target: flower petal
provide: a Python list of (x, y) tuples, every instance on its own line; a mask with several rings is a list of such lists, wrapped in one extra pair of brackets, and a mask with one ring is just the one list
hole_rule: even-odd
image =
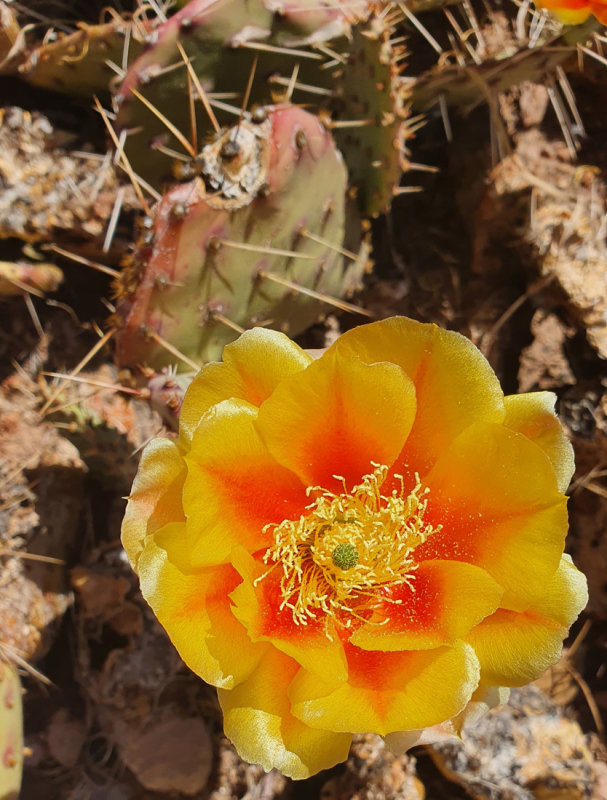
[(245, 552), (233, 553), (233, 563), (243, 577), (243, 581), (230, 595), (234, 605), (233, 613), (245, 627), (252, 641), (269, 641), (277, 648), (297, 661), (303, 667), (330, 682), (332, 678), (337, 684), (347, 679), (347, 666), (342, 644), (336, 634), (330, 639), (326, 636), (327, 630), (322, 620), (311, 620), (304, 626), (296, 624), (289, 609), (281, 607), (283, 600), (280, 588), (282, 569), (280, 564), (270, 571), (268, 566), (253, 559)]
[(545, 8), (553, 12), (562, 24), (567, 25), (577, 25), (583, 23), (591, 15), (591, 8), (587, 0), (538, 0), (537, 5), (541, 8)]
[(185, 519), (182, 507), (182, 489), (186, 474), (186, 466), (180, 451), (174, 442), (168, 439), (156, 438), (145, 447), (142, 453), (139, 468), (132, 487), (122, 525), (122, 543), (133, 569), (137, 569), (137, 562), (144, 545), (145, 538), (168, 523), (181, 521)]
[(458, 740), (464, 728), (475, 723), (491, 709), (508, 701), (510, 690), (503, 687), (485, 687), (479, 686), (464, 709), (454, 718), (432, 727), (408, 731), (401, 731), (389, 734), (385, 738), (386, 745), (396, 755), (402, 755), (414, 746), (425, 745)]
[(371, 462), (390, 465), (398, 454), (410, 430), (414, 418), (416, 406), (413, 384), (400, 368), (392, 363), (365, 364), (355, 357), (345, 358), (333, 353), (324, 355), (305, 370), (283, 381), (260, 407), (258, 428), (271, 453), (283, 464), (299, 475), (304, 484), (328, 488), (336, 486), (333, 476), (339, 473), (350, 487), (371, 471)]
[(185, 396), (180, 414), (180, 439), (189, 442), (203, 414), (215, 404), (231, 398), (242, 399), (258, 407), (285, 377), (305, 369), (312, 360), (307, 354), (284, 334), (263, 328), (254, 328), (244, 332), (238, 339), (224, 347), (222, 363), (212, 363), (205, 366), (192, 382)]
[(524, 608), (532, 598), (542, 594), (558, 565), (568, 525), (565, 497), (558, 492), (553, 468), (545, 453), (527, 438), (502, 426), (482, 423), (469, 427), (451, 444), (424, 481), (430, 490), (425, 522), (444, 526), (414, 551), (416, 560), (437, 559), (464, 561), (483, 567), (507, 592), (502, 605), (519, 609)]
[(520, 686), (536, 679), (560, 657), (563, 641), (571, 624), (586, 604), (588, 596), (585, 577), (573, 565), (569, 557), (565, 555), (552, 579), (545, 586), (543, 596), (534, 606), (522, 612), (500, 609), (481, 623), (469, 633), (466, 639), (473, 647), (481, 663), (481, 680), (483, 684), (493, 685)]
[(227, 689), (241, 682), (255, 669), (268, 645), (251, 643), (244, 628), (231, 613), (229, 594), (242, 579), (230, 564), (184, 574), (176, 564), (185, 560), (181, 552), (186, 544), (184, 523), (177, 523), (165, 527), (153, 537), (149, 537), (139, 560), (139, 570), (142, 594), (153, 610), (187, 665), (207, 682)]
[(478, 421), (501, 422), (504, 415), (502, 390), (493, 370), (477, 348), (466, 338), (455, 332), (442, 330), (433, 324), (424, 324), (402, 317), (396, 317), (358, 327), (343, 334), (327, 353), (336, 352), (344, 356), (356, 355), (367, 364), (386, 361), (399, 365), (414, 382), (417, 399), (417, 415), (401, 459), (413, 470), (423, 475), (429, 469), (446, 446), (468, 425)]
[(363, 650), (350, 645), (345, 647), (349, 669), (348, 682), (335, 689), (325, 684), (316, 676), (301, 669), (289, 689), (293, 714), (310, 726), (334, 731), (353, 732), (373, 731), (382, 735), (397, 731), (421, 728), (437, 724), (459, 713), (465, 706), (478, 684), (479, 676), (478, 662), (471, 647), (458, 641), (453, 647), (445, 647), (429, 650), (389, 653)]
[(230, 691), (220, 690), (218, 696), (224, 715), (224, 731), (234, 744), (240, 756), (249, 762), (261, 764), (266, 770), (277, 768), (285, 775), (294, 779), (304, 779), (347, 758), (352, 737), (348, 734), (316, 730), (307, 726), (291, 714), (287, 692), (288, 686), (299, 667), (297, 663), (278, 651), (271, 648), (255, 671), (246, 682)]
[(556, 396), (551, 392), (538, 392), (521, 395), (513, 395), (505, 398), (506, 416), (504, 422), (505, 426), (524, 435), (536, 443), (546, 454), (552, 463), (560, 492), (564, 494), (568, 487), (575, 469), (573, 447), (555, 413)]
[(385, 602), (377, 615), (389, 621), (380, 625), (367, 624), (358, 629), (350, 639), (351, 643), (363, 649), (385, 651), (428, 649), (450, 643), (462, 637), (474, 626), (497, 609), (503, 594), (502, 588), (485, 570), (470, 564), (454, 561), (424, 561), (414, 572), (411, 586), (404, 584), (392, 591), (390, 599), (401, 603)]
[(277, 524), (286, 518), (299, 518), (308, 500), (303, 485), (297, 477), (275, 461), (266, 448), (255, 427), (258, 410), (243, 400), (227, 400), (218, 404), (205, 415), (194, 433), (190, 452), (185, 458), (188, 469), (183, 492), (183, 504), (187, 517), (187, 527), (192, 566), (200, 566), (221, 563), (229, 559), (231, 549), (238, 544), (252, 552), (265, 547), (270, 543), (263, 531), (264, 525), (273, 522)]

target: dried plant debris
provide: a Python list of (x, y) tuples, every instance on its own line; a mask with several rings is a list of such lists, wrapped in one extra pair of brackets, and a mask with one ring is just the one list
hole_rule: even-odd
[(86, 469), (75, 448), (61, 436), (50, 422), (42, 422), (36, 408), (36, 400), (27, 383), (17, 378), (0, 390), (0, 547), (0, 646), (7, 656), (28, 662), (40, 657), (48, 648), (58, 621), (70, 603), (70, 593), (66, 585), (62, 560), (73, 545), (83, 499), (83, 480)]
[(10, 59), (19, 35), (19, 25), (15, 14), (11, 7), (4, 2), (0, 2), (0, 70), (6, 61)]
[(117, 718), (114, 731), (121, 759), (146, 789), (166, 793), (178, 792), (187, 796), (195, 795), (206, 787), (212, 764), (212, 742), (205, 723), (198, 717), (182, 716), (170, 708), (163, 707), (146, 722), (144, 727), (127, 723)]
[(607, 393), (592, 390), (582, 391), (576, 387), (566, 393), (561, 403), (561, 414), (567, 426), (574, 445), (576, 461), (576, 471), (570, 490), (571, 546), (575, 561), (587, 576), (589, 591), (589, 612), (599, 619), (607, 620), (607, 397)]
[(345, 765), (345, 770), (325, 783), (320, 794), (321, 800), (425, 800), (425, 789), (415, 772), (415, 759), (410, 755), (395, 756), (386, 746), (382, 738), (373, 734), (365, 734), (356, 737), (352, 746), (349, 758)]
[(534, 341), (521, 351), (518, 378), (520, 392), (551, 389), (575, 384), (575, 377), (570, 363), (565, 353), (566, 340), (575, 333), (574, 329), (562, 322), (556, 314), (539, 308), (535, 312), (531, 321), (531, 331)]
[(88, 157), (73, 156), (58, 143), (66, 137), (55, 130), (47, 117), (37, 112), (28, 112), (16, 107), (0, 109), (0, 238), (17, 237), (30, 242), (49, 239), (55, 229), (69, 230), (72, 234), (98, 237), (103, 235), (113, 208), (118, 182), (110, 156), (102, 158), (93, 154)]
[(515, 151), (497, 166), (492, 175), (495, 189), (500, 196), (530, 190), (528, 224), (522, 235), (536, 249), (541, 275), (552, 276), (565, 294), (568, 306), (586, 329), (588, 340), (602, 358), (607, 358), (607, 286), (605, 279), (607, 268), (607, 187), (597, 167), (576, 164), (563, 142), (550, 142), (536, 129), (519, 134)]
[(441, 771), (449, 778), (461, 784), (472, 797), (481, 800), (588, 800), (600, 797), (595, 792), (597, 777), (592, 737), (585, 735), (577, 723), (571, 720), (535, 686), (512, 691), (510, 703), (492, 711), (475, 725), (464, 731), (461, 743), (435, 745), (432, 751), (433, 759)]
[(93, 477), (106, 487), (127, 493), (137, 468), (139, 448), (151, 437), (159, 433), (162, 426), (159, 418), (144, 400), (137, 399), (139, 393), (120, 386), (116, 368), (109, 365), (104, 365), (95, 370), (89, 370), (79, 373), (76, 381), (71, 381), (69, 377), (57, 379), (56, 386), (49, 390), (49, 396), (57, 394), (48, 414), (64, 436), (75, 445)]

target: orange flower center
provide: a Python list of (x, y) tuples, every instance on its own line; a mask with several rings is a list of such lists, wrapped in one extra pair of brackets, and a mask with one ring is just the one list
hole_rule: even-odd
[[(416, 474), (416, 485), (410, 493), (406, 493), (402, 476), (394, 475), (401, 487), (386, 495), (380, 493), (389, 467), (372, 463), (373, 471), (363, 477), (362, 482), (348, 491), (344, 478), (336, 475), (335, 479), (342, 483), (343, 492), (335, 493), (321, 487), (308, 487), (307, 494), (315, 499), (306, 508), (307, 513), (298, 519), (265, 526), (264, 531), (273, 533), (274, 543), (265, 553), (263, 562), (282, 569), (280, 588), (282, 599), (279, 610), (289, 609), (297, 625), (307, 625), (310, 621), (324, 617), (328, 632), (330, 619), (343, 628), (351, 628), (355, 622), (368, 622), (379, 605), (403, 602), (390, 599), (390, 588), (405, 584), (413, 589), (416, 565), (412, 557), (414, 549), (440, 528), (424, 523), (429, 490), (424, 488)], [(388, 622), (385, 616), (378, 624)]]

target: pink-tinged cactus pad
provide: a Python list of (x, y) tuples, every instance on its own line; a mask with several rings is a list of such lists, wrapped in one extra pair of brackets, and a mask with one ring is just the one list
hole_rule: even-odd
[[(121, 329), (117, 335), (118, 364), (129, 366), (144, 363), (156, 369), (177, 361), (154, 337), (160, 336), (193, 362), (218, 359), (225, 344), (236, 337), (238, 329), (263, 324), (296, 334), (314, 322), (326, 308), (323, 303), (267, 278), (268, 274), (334, 297), (344, 297), (358, 287), (366, 261), (364, 257), (345, 257), (340, 253), (345, 231), (346, 169), (330, 135), (314, 116), (296, 106), (270, 108), (264, 122), (245, 121), (219, 136), (203, 150), (200, 160), (201, 177), (171, 189), (154, 209), (152, 226), (146, 235), (148, 239), (120, 280), (118, 313)], [(244, 177), (254, 175), (249, 189)]]
[[(248, 105), (291, 100), (318, 114), (333, 132), (338, 147), (344, 155), (361, 214), (374, 216), (387, 210), (405, 164), (409, 89), (400, 74), (404, 66), (402, 45), (393, 43), (395, 21), (403, 14), (396, 5), (374, 2), (319, 3), (315, 1), (277, 3), (266, 0), (243, 4), (227, 0), (216, 2), (197, 0), (188, 4), (158, 29), (148, 48), (128, 71), (117, 95), (117, 129), (129, 131), (124, 148), (136, 172), (158, 187), (171, 178), (171, 162), (163, 147), (181, 147), (160, 119), (161, 114), (182, 133), (191, 129), (186, 66), (178, 66), (187, 59), (221, 124), (233, 125), (234, 118), (221, 104), (227, 96), (237, 114), (247, 95)], [(198, 103), (197, 128), (201, 142), (213, 128), (213, 123)]]

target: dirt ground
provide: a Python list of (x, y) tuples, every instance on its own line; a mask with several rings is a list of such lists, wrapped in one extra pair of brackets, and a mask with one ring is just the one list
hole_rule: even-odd
[[(510, 705), (493, 711), (458, 743), (417, 749), (397, 759), (376, 735), (358, 737), (347, 762), (299, 784), (242, 762), (223, 735), (216, 693), (187, 670), (142, 598), (119, 542), (121, 518), (142, 445), (164, 429), (161, 418), (134, 394), (109, 388), (124, 378), (113, 365), (112, 341), (106, 341), (80, 374), (87, 382), (60, 383), (48, 373), (72, 372), (104, 333), (111, 309), (112, 277), (65, 256), (62, 251), (116, 270), (132, 244), (137, 213), (129, 188), (111, 247), (104, 252), (103, 241), (119, 183), (112, 171), (90, 186), (108, 142), (99, 117), (87, 106), (0, 76), (5, 108), (0, 127), (0, 261), (19, 259), (26, 242), (63, 269), (64, 279), (54, 292), (5, 297), (0, 312), (0, 656), (18, 664), (24, 689), (25, 750), (23, 800), (152, 800), (156, 798), (338, 800), (447, 800), (468, 797), (496, 800), (596, 800), (607, 797), (607, 752), (604, 738), (607, 709), (607, 95), (607, 67), (595, 63), (568, 75), (583, 127), (572, 123), (568, 144), (550, 101), (549, 84), (525, 82), (462, 115), (451, 111), (451, 141), (447, 141), (442, 116), (434, 110), (410, 144), (412, 161), (437, 168), (406, 173), (402, 184), (422, 189), (395, 197), (390, 215), (372, 221), (374, 268), (356, 302), (379, 318), (399, 313), (459, 331), (473, 340), (495, 368), (506, 394), (547, 388), (558, 395), (558, 411), (575, 447), (577, 469), (569, 491), (570, 527), (567, 549), (589, 580), (590, 603), (571, 632), (562, 660), (534, 685), (514, 692)], [(361, 320), (355, 314), (332, 314), (297, 339), (305, 347), (322, 347)]]

